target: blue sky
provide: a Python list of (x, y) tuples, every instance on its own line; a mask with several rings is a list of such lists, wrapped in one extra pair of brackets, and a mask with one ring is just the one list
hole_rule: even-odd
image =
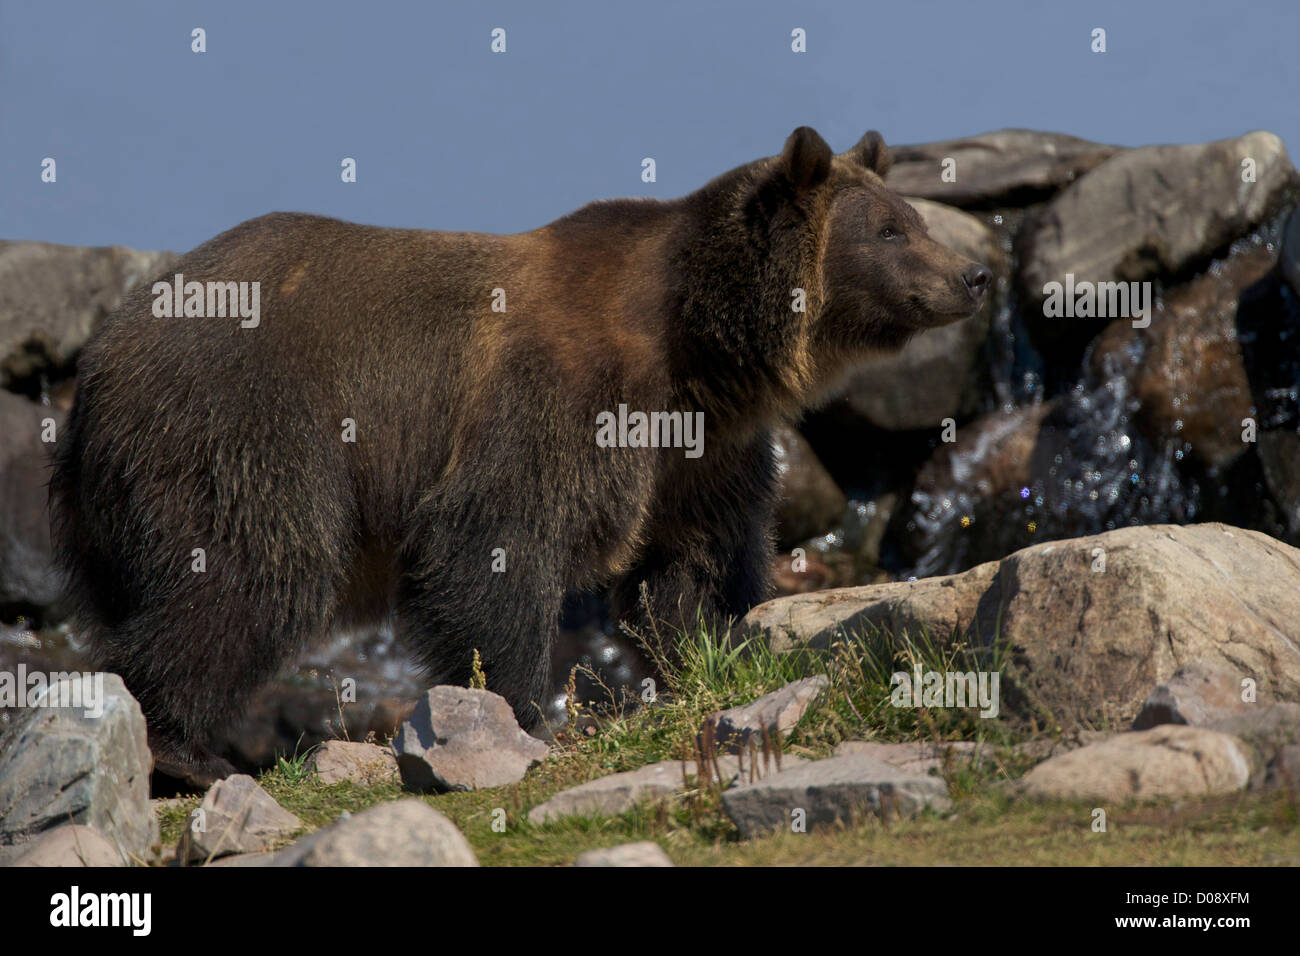
[[(1126, 145), (1204, 141), (1266, 127), (1282, 136), (1293, 156), (1300, 145), (1300, 3), (1106, 2), (1079, 4), (1018, 2), (676, 2), (482, 2), (221, 0), (217, 2), (6, 0), (0, 7), (0, 237), (185, 250), (245, 219), (273, 210), (307, 211), (383, 225), (504, 232), (533, 229), (593, 199), (624, 195), (677, 196), (736, 164), (776, 152), (793, 126), (814, 125), (840, 150), (874, 127), (894, 144), (952, 137), (1008, 126), (1049, 129)], [(42, 184), (39, 164), (48, 155), (57, 161), (58, 182)], [(1108, 53), (1089, 52), (1092, 28), (1106, 28)], [(358, 160), (358, 182), (340, 182), (342, 157)], [(190, 30), (206, 29), (207, 53), (190, 52)], [(790, 32), (806, 29), (808, 53), (791, 53)], [(494, 27), (506, 29), (507, 53), (489, 52)], [(641, 159), (656, 159), (657, 183), (641, 182)]]

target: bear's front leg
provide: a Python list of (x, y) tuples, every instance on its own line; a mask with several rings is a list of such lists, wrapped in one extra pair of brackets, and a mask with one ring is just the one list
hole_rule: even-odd
[(666, 643), (678, 632), (693, 632), (702, 625), (716, 637), (724, 633), (729, 622), (770, 597), (774, 515), (778, 483), (770, 436), (766, 431), (742, 448), (716, 448), (699, 460), (674, 463), (673, 480), (665, 481), (653, 514), (650, 534), (634, 568), (614, 586), (613, 609), (617, 616), (639, 632), (653, 638), (654, 627)]

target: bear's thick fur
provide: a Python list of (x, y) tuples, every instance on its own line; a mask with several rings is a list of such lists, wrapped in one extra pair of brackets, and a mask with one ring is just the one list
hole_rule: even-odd
[[(98, 665), (121, 675), (144, 709), (158, 766), (202, 783), (229, 771), (204, 744), (307, 641), (337, 625), (391, 612), (432, 679), (464, 684), (477, 648), (489, 683), (530, 727), (546, 690), (551, 646), (564, 593), (613, 581), (625, 610), (636, 611), (643, 583), (651, 612), (668, 625), (725, 619), (768, 597), (775, 479), (768, 429), (819, 398), (867, 353), (897, 348), (919, 330), (969, 315), (982, 304), (990, 273), (931, 240), (916, 213), (881, 183), (889, 153), (876, 132), (839, 157), (805, 126), (791, 134), (781, 155), (736, 168), (682, 199), (598, 201), (531, 233), (504, 236), (374, 228), (308, 215), (272, 214), (244, 223), (189, 252), (159, 282), (259, 282), (261, 323), (247, 328), (236, 318), (156, 317), (152, 283), (144, 283), (98, 329), (78, 360), (79, 390), (59, 446), (51, 491), (60, 554)], [(598, 415), (629, 411), (703, 413), (703, 452), (597, 443)]]

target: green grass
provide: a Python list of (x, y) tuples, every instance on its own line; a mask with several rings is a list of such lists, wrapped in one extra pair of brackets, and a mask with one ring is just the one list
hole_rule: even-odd
[[(1300, 825), (1295, 794), (1277, 791), (1109, 809), (1108, 833), (1092, 832), (1092, 804), (1015, 800), (1006, 784), (1023, 774), (1035, 761), (1011, 749), (1046, 724), (1008, 715), (982, 720), (975, 710), (891, 707), (890, 675), (897, 670), (993, 670), (1004, 666), (1001, 650), (873, 633), (853, 635), (825, 650), (778, 654), (755, 642), (734, 646), (702, 627), (675, 640), (676, 655), (668, 658), (658, 632), (644, 642), (667, 678), (653, 703), (635, 707), (613, 695), (589, 706), (571, 705), (569, 725), (558, 735), (551, 756), (516, 785), (489, 790), (421, 797), (458, 825), (484, 865), (567, 865), (584, 850), (639, 840), (656, 840), (679, 865), (1140, 864), (1300, 864)], [(696, 755), (696, 734), (705, 716), (715, 710), (746, 703), (791, 681), (824, 673), (831, 683), (780, 748), (782, 753), (824, 758), (843, 740), (914, 741), (977, 741), (988, 758), (978, 765), (951, 758), (941, 770), (955, 799), (953, 813), (885, 823), (872, 819), (834, 830), (742, 840), (722, 809), (716, 786), (705, 783), (670, 800), (606, 818), (572, 818), (536, 827), (527, 820), (527, 810), (563, 789), (597, 777), (662, 760), (687, 759)], [(408, 796), (399, 784), (322, 786), (311, 771), (310, 754), (294, 754), (260, 776), (267, 793), (304, 821), (304, 833), (333, 822), (340, 814)], [(164, 846), (175, 846), (197, 796), (159, 812)], [(495, 832), (491, 825), (498, 809), (506, 812), (506, 832)]]

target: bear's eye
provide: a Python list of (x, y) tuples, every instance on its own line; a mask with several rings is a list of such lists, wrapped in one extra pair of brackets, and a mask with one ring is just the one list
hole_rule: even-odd
[(898, 237), (898, 233), (894, 227), (886, 226), (880, 230), (880, 237), (886, 240), (890, 240)]

